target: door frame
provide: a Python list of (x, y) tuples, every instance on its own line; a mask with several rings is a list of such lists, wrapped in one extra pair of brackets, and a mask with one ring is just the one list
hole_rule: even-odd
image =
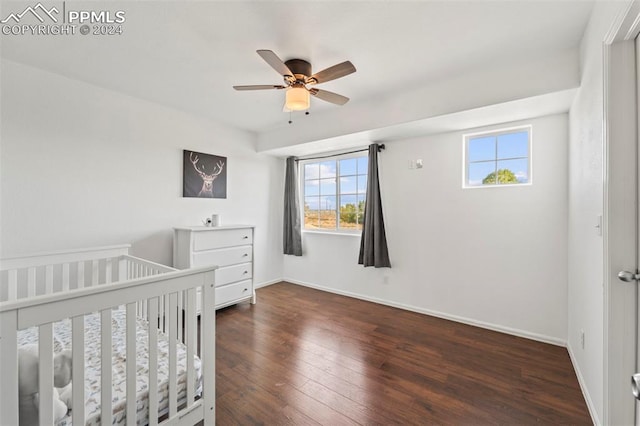
[(617, 279), (617, 273), (622, 270), (636, 270), (638, 266), (636, 252), (636, 233), (630, 233), (628, 229), (634, 229), (638, 226), (636, 209), (637, 189), (629, 187), (628, 182), (637, 182), (638, 164), (638, 117), (637, 104), (635, 39), (640, 31), (640, 0), (630, 0), (613, 24), (603, 42), (604, 76), (604, 126), (603, 131), (604, 227), (603, 231), (604, 269), (604, 424), (635, 424), (635, 401), (631, 395), (630, 382), (631, 375), (636, 372), (637, 332), (637, 283), (623, 283)]

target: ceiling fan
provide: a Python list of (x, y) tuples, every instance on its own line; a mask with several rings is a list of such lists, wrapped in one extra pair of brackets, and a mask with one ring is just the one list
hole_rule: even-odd
[(349, 98), (333, 92), (312, 87), (315, 85), (340, 78), (355, 72), (357, 68), (348, 60), (311, 75), (311, 64), (307, 61), (300, 59), (291, 59), (284, 62), (271, 50), (257, 50), (258, 54), (273, 68), (284, 77), (284, 85), (254, 85), (232, 86), (236, 91), (253, 90), (287, 89), (286, 91), (284, 111), (307, 110), (310, 105), (310, 94), (321, 100), (342, 106), (348, 102)]

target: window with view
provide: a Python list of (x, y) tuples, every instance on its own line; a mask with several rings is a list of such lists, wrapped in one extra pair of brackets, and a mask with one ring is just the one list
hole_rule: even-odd
[(303, 163), (302, 172), (302, 188), (304, 204), (304, 230), (320, 230), (353, 231), (362, 229), (367, 181), (367, 161), (366, 152), (364, 156), (338, 157), (315, 162), (308, 161)]
[(531, 160), (530, 156), (531, 138), (531, 126), (501, 130), (487, 133), (468, 135), (464, 136), (465, 164), (464, 187), (484, 187), (525, 184), (531, 183)]

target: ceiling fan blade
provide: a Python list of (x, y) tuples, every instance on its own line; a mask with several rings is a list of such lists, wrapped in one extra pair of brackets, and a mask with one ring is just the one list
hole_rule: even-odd
[(309, 84), (315, 84), (322, 83), (343, 77), (352, 73), (356, 72), (355, 66), (349, 61), (345, 61), (345, 62), (335, 65), (319, 72), (310, 77), (307, 82)]
[(234, 89), (239, 91), (250, 90), (260, 90), (279, 89), (284, 89), (285, 87), (286, 86), (278, 85), (244, 85), (242, 86), (233, 86)]
[(324, 90), (313, 88), (308, 90), (312, 95), (320, 99), (334, 104), (341, 105), (346, 104), (350, 99), (346, 97), (326, 90)]
[(273, 51), (269, 50), (257, 50), (257, 52), (271, 67), (277, 71), (280, 75), (293, 77), (294, 75), (292, 71), (288, 67)]

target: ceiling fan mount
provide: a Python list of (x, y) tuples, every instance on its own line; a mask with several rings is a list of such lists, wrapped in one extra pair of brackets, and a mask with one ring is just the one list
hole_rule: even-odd
[[(291, 71), (296, 80), (300, 80), (307, 83), (307, 79), (311, 76), (311, 64), (307, 61), (300, 59), (291, 59), (284, 62), (284, 63)], [(285, 79), (286, 82), (286, 76)]]
[[(312, 75), (312, 67), (310, 62), (300, 59), (291, 59), (284, 62), (271, 50), (258, 50), (257, 53), (273, 68), (282, 76), (285, 85), (255, 85), (233, 86), (236, 91), (254, 90), (288, 89), (285, 104), (285, 111), (300, 110), (308, 109), (310, 104), (309, 99), (310, 95), (322, 100), (338, 105), (343, 105), (349, 101), (347, 97), (325, 90), (306, 87), (340, 78), (355, 72), (357, 70), (349, 60), (323, 70)], [(294, 95), (295, 91), (300, 92)]]

